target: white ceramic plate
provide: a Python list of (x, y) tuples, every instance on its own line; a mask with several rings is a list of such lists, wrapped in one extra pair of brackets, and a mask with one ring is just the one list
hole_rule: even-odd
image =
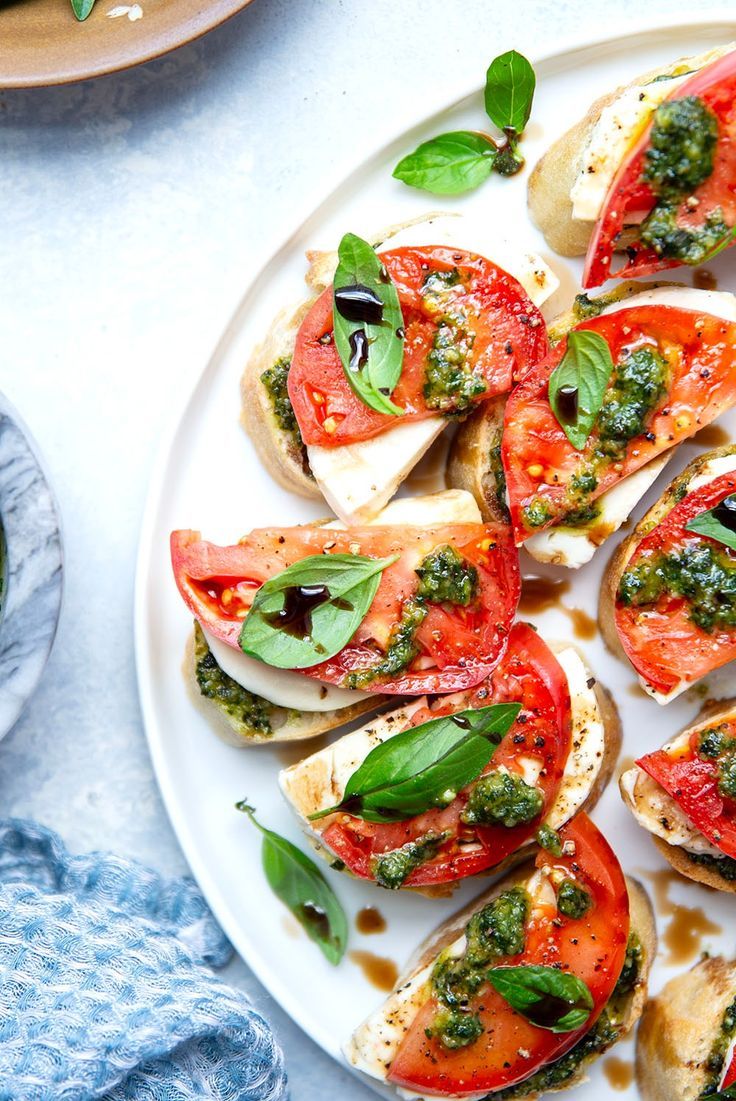
[[(325, 1050), (337, 1058), (348, 1032), (383, 999), (349, 957), (333, 969), (294, 924), (264, 882), (259, 860), (260, 838), (233, 804), (245, 795), (256, 804), (262, 822), (300, 843), (300, 833), (279, 793), (275, 777), (282, 764), (277, 747), (231, 748), (220, 742), (185, 694), (181, 673), (182, 653), (191, 622), (172, 581), (167, 540), (171, 529), (194, 527), (214, 541), (230, 542), (254, 526), (297, 523), (325, 513), (325, 507), (290, 495), (271, 481), (239, 425), (239, 378), (246, 359), (279, 307), (303, 297), (304, 251), (310, 247), (333, 247), (347, 229), (368, 236), (377, 228), (439, 207), (430, 197), (392, 181), (391, 170), (401, 155), (434, 133), (483, 123), (482, 99), (478, 87), (441, 112), (421, 121), (360, 166), (299, 226), (255, 279), (182, 414), (153, 480), (142, 536), (137, 582), (136, 641), (140, 694), (152, 758), (170, 817), (196, 878), (232, 942), (283, 1007)], [(535, 62), (538, 81), (533, 117), (523, 148), (530, 166), (565, 127), (577, 119), (596, 95), (680, 54), (692, 54), (736, 36), (736, 21), (724, 15), (656, 28), (652, 24), (612, 40), (572, 44)], [(468, 883), (448, 902), (385, 892), (326, 869), (351, 918), (351, 949), (365, 949), (403, 964), (421, 938), (484, 885)], [(697, 699), (683, 699), (665, 709), (633, 692), (634, 676), (595, 639), (584, 644), (592, 668), (612, 691), (623, 715), (626, 757), (656, 748), (697, 711)], [(494, 179), (470, 196), (441, 207), (476, 211), (546, 257), (563, 280), (549, 315), (568, 303), (579, 286), (580, 265), (551, 255), (525, 214), (526, 175), (510, 180)], [(615, 847), (627, 871), (642, 874), (663, 866), (654, 848), (623, 807), (613, 783), (594, 814)], [(575, 575), (566, 603), (594, 614), (601, 571), (612, 546)], [(678, 903), (704, 908), (714, 924), (726, 928), (730, 900), (685, 883), (671, 888)], [(353, 915), (366, 904), (376, 904), (389, 922), (386, 933), (363, 938), (354, 930)], [(546, 637), (571, 637), (569, 617), (553, 608), (536, 619)], [(584, 1101), (615, 1094), (597, 1066), (590, 1082), (575, 1095)], [(705, 937), (703, 947), (733, 951), (732, 937)], [(694, 456), (696, 447), (684, 446), (671, 464), (671, 475)], [(723, 287), (734, 255), (727, 252), (714, 267)], [(653, 978), (655, 990), (672, 971), (662, 959)], [(733, 432), (734, 415), (722, 422)], [(631, 1059), (631, 1047), (616, 1053)]]

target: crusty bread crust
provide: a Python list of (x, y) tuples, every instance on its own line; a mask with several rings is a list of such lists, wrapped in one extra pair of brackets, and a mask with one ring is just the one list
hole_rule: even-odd
[(638, 1033), (636, 1063), (637, 1084), (643, 1101), (697, 1101), (709, 1081), (708, 1058), (719, 1033), (724, 1014), (736, 994), (736, 962), (729, 962), (720, 957), (703, 959), (689, 971), (670, 980), (658, 996), (650, 1001), (645, 1008)]
[(460, 426), (450, 448), (447, 470), (447, 485), (453, 488), (466, 490), (473, 495), (481, 511), (484, 522), (507, 521), (508, 516), (500, 501), (498, 481), (490, 460), (491, 452), (500, 445), (503, 429), (506, 394), (482, 403)]
[(678, 494), (703, 468), (710, 461), (736, 452), (736, 444), (729, 444), (698, 456), (676, 477), (661, 496), (638, 523), (634, 529), (619, 545), (612, 556), (602, 578), (598, 612), (598, 625), (605, 643), (610, 652), (623, 660), (627, 660), (615, 626), (615, 600), (621, 578), (628, 564), (643, 538), (657, 526), (678, 502)]
[(254, 728), (245, 733), (239, 724), (230, 720), (221, 707), (200, 692), (196, 677), (195, 635), (192, 631), (187, 641), (183, 666), (183, 672), (188, 693), (193, 703), (212, 725), (219, 737), (228, 744), (242, 748), (262, 744), (270, 744), (308, 739), (335, 729), (378, 707), (386, 700), (378, 696), (359, 701), (349, 707), (323, 712), (298, 712), (275, 706), (271, 717), (272, 733), (266, 735)]
[[(630, 928), (639, 938), (642, 948), (642, 962), (639, 980), (629, 996), (619, 1038), (623, 1038), (636, 1024), (643, 1012), (647, 997), (648, 978), (657, 950), (656, 924), (653, 909), (647, 893), (639, 881), (630, 877), (626, 877), (630, 909)], [(398, 979), (395, 990), (399, 989), (411, 976), (428, 965), (461, 934), (473, 914), (511, 887), (527, 879), (533, 869), (533, 863), (527, 862), (525, 866), (516, 870), (486, 893), (469, 904), (434, 931), (413, 955), (407, 967)], [(574, 1075), (558, 1087), (550, 1087), (544, 1094), (566, 1090), (582, 1083), (586, 1078), (589, 1067), (603, 1052), (581, 1061)], [(519, 1096), (519, 1101), (535, 1101), (543, 1094), (538, 1091)]]

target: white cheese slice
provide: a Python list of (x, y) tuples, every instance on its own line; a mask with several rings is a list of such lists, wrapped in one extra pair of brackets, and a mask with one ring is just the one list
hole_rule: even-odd
[[(369, 697), (370, 693), (355, 691), (325, 684), (295, 671), (277, 669), (255, 659), (213, 637), (203, 626), (206, 640), (217, 662), (226, 674), (247, 690), (278, 706), (299, 711), (322, 712), (344, 708)], [(433, 524), (481, 522), (478, 506), (470, 492), (459, 490), (451, 490), (436, 494), (396, 501), (372, 522), (418, 526)], [(341, 527), (338, 521), (329, 526)]]
[(672, 455), (672, 451), (667, 451), (612, 487), (598, 498), (599, 513), (591, 525), (572, 527), (561, 524), (534, 534), (523, 545), (536, 561), (565, 566), (575, 570), (590, 561), (598, 547), (626, 521), (639, 501), (655, 481)]
[[(426, 965), (415, 970), (355, 1031), (343, 1048), (344, 1057), (351, 1066), (374, 1079), (385, 1081), (392, 1061), (414, 1018), (428, 998), (435, 957)], [(530, 895), (532, 921), (536, 911), (549, 912), (545, 909), (556, 900), (555, 891), (546, 870), (535, 871), (523, 885)], [(453, 939), (441, 953), (455, 959), (462, 955), (467, 945), (464, 934)], [(425, 1097), (410, 1090), (401, 1089), (397, 1091), (402, 1098), (413, 1099)], [(487, 1091), (463, 1095), (464, 1101), (473, 1101), (488, 1096)], [(479, 901), (478, 909), (494, 896), (490, 894)]]
[[(375, 515), (394, 495), (403, 481), (437, 438), (448, 426), (447, 418), (436, 416), (420, 421), (398, 422), (395, 426), (371, 439), (335, 448), (325, 448), (314, 445), (307, 446), (309, 464), (321, 492), (336, 514), (348, 525), (363, 523)], [(418, 245), (446, 245), (486, 256), (516, 278), (536, 305), (540, 305), (559, 287), (559, 280), (544, 261), (534, 253), (521, 250), (495, 231), (491, 219), (474, 219), (464, 215), (443, 213), (398, 230), (379, 245), (382, 249)]]
[[(540, 562), (578, 568), (590, 561), (598, 546), (621, 526), (631, 514), (636, 505), (655, 481), (674, 452), (670, 449), (624, 479), (598, 498), (600, 513), (589, 526), (570, 527), (560, 524), (533, 535), (524, 544), (531, 556)], [(639, 293), (610, 304), (602, 312), (608, 314), (640, 306), (655, 305), (677, 307), (720, 317), (729, 322), (736, 322), (736, 296), (730, 292), (712, 291), (674, 285), (666, 285)]]
[[(688, 492), (692, 492), (711, 482), (722, 475), (736, 471), (736, 455), (724, 455), (706, 463), (698, 475), (691, 480), (688, 486)], [(684, 679), (668, 694), (658, 692), (649, 685), (644, 678), (640, 677), (640, 683), (643, 689), (658, 703), (665, 705), (689, 689), (695, 682), (694, 680)], [(729, 663), (724, 668), (732, 669), (733, 663)], [(722, 673), (722, 669), (717, 671)]]
[(652, 778), (636, 765), (622, 774), (620, 778), (620, 786), (623, 797), (639, 824), (652, 834), (669, 844), (695, 854), (705, 854), (720, 858), (724, 855), (705, 838), (690, 821), (672, 797)]
[[(411, 715), (426, 705), (426, 700), (421, 698), (393, 712), (382, 715), (301, 761), (280, 772), (279, 783), (282, 793), (293, 809), (310, 840), (319, 847), (320, 833), (308, 819), (308, 815), (335, 805), (341, 799), (349, 778), (373, 748), (403, 730)], [(574, 647), (566, 646), (555, 655), (569, 683), (572, 714), (572, 749), (566, 764), (559, 792), (545, 820), (552, 829), (560, 829), (585, 803), (599, 776), (605, 753), (605, 729), (593, 685), (589, 686), (590, 673)], [(530, 768), (524, 772), (526, 781), (533, 784), (536, 779), (536, 769)]]
[(665, 72), (683, 75), (674, 75), (669, 79), (634, 85), (623, 90), (612, 103), (603, 108), (583, 152), (579, 169), (570, 193), (573, 209), (573, 216), (576, 220), (593, 222), (597, 221), (614, 177), (629, 150), (641, 135), (657, 107), (688, 79), (692, 73), (731, 51), (735, 44), (716, 48), (694, 58), (685, 59)]

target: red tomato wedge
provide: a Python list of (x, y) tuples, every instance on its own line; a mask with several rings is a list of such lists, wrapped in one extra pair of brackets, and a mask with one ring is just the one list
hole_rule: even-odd
[(719, 1089), (724, 1090), (736, 1082), (736, 1052), (734, 1055), (721, 1084)]
[[(692, 683), (736, 657), (736, 628), (705, 630), (692, 621), (690, 600), (676, 594), (666, 593), (653, 603), (624, 604), (620, 587), (615, 607), (615, 625), (625, 653), (639, 675), (654, 689), (664, 695), (671, 693), (685, 681)], [(728, 554), (726, 547), (705, 536), (686, 530), (686, 524), (702, 513), (714, 507), (736, 490), (736, 473), (724, 475), (686, 495), (639, 544), (626, 566), (628, 572), (663, 555), (672, 555), (700, 544), (708, 544)]]
[(574, 854), (555, 858), (540, 850), (536, 867), (552, 866), (577, 882), (593, 897), (593, 905), (584, 916), (575, 920), (558, 913), (555, 904), (534, 905), (526, 929), (526, 944), (523, 953), (497, 963), (554, 966), (573, 973), (588, 985), (595, 1005), (587, 1022), (577, 1031), (557, 1034), (537, 1027), (512, 1009), (488, 983), (483, 986), (469, 1008), (479, 1014), (484, 1031), (475, 1042), (456, 1050), (447, 1050), (438, 1039), (426, 1036), (439, 1005), (432, 995), (408, 1028), (388, 1071), (389, 1082), (424, 1094), (460, 1096), (502, 1089), (521, 1082), (568, 1051), (593, 1026), (610, 997), (623, 967), (629, 932), (629, 905), (625, 879), (614, 852), (587, 816), (580, 814), (562, 830), (563, 841), (574, 842)]
[[(628, 228), (623, 262), (616, 271), (612, 270), (614, 254), (624, 227), (636, 224), (655, 207), (657, 199), (644, 176), (647, 152), (650, 146), (654, 116), (619, 168), (613, 180), (589, 245), (582, 285), (585, 289), (601, 285), (611, 277), (626, 278), (645, 275), (681, 265), (680, 260), (658, 255), (656, 251), (641, 241)], [(718, 121), (718, 140), (712, 173), (701, 185), (682, 197), (676, 220), (679, 228), (695, 230), (704, 225), (708, 215), (720, 209), (726, 226), (736, 226), (736, 50), (694, 74), (689, 80), (673, 90), (667, 100), (676, 100), (690, 96), (698, 97), (715, 115)]]
[(175, 531), (171, 537), (172, 564), (177, 585), (186, 605), (205, 629), (237, 650), (240, 631), (258, 586), (306, 556), (325, 553), (350, 553), (379, 558), (400, 554), (399, 560), (384, 571), (375, 598), (363, 622), (348, 645), (330, 660), (299, 672), (329, 684), (348, 685), (349, 674), (373, 667), (384, 656), (392, 627), (400, 621), (404, 603), (414, 595), (419, 583), (415, 569), (433, 549), (449, 544), (478, 570), (478, 598), (467, 607), (431, 603), (413, 638), (420, 652), (408, 668), (391, 679), (375, 679), (364, 690), (393, 694), (445, 693), (473, 687), (489, 675), (505, 650), (520, 593), (519, 561), (508, 529), (502, 524), (458, 524), (422, 527), (370, 527), (339, 530), (316, 526), (255, 530), (235, 546), (219, 547), (201, 539), (196, 531)]
[[(703, 759), (698, 754), (698, 737), (707, 724), (693, 734), (684, 746), (667, 750), (658, 750), (639, 759), (636, 764), (657, 782), (675, 801), (687, 817), (710, 843), (732, 858), (736, 858), (736, 802), (721, 795), (718, 789), (717, 760)], [(736, 723), (719, 723), (718, 727), (731, 737), (736, 736)]]
[[(659, 305), (639, 305), (582, 322), (576, 328), (597, 332), (608, 343), (615, 366), (638, 349), (649, 347), (663, 357), (668, 367), (668, 390), (646, 419), (645, 432), (627, 442), (622, 458), (599, 454), (600, 432), (596, 424), (582, 451), (574, 449), (553, 413), (548, 394), (549, 379), (566, 352), (567, 341), (563, 338), (542, 363), (531, 369), (509, 397), (506, 407), (502, 451), (514, 535), (518, 546), (536, 532), (563, 520), (660, 454), (689, 437), (736, 403), (736, 324), (691, 310)], [(597, 485), (582, 501), (575, 488), (578, 478), (593, 471)]]
[(543, 809), (532, 822), (509, 828), (503, 826), (485, 827), (464, 825), (460, 817), (472, 789), (466, 788), (451, 805), (397, 823), (373, 823), (342, 813), (326, 818), (321, 838), (354, 875), (373, 880), (372, 858), (432, 833), (450, 833), (433, 858), (414, 870), (401, 886), (425, 886), (454, 881), (491, 869), (531, 839), (556, 797), (571, 746), (570, 697), (566, 678), (552, 651), (530, 626), (518, 622), (511, 631), (506, 653), (488, 681), (473, 693), (440, 699), (414, 713), (410, 725), (414, 727), (438, 716), (493, 703), (520, 702), (523, 710), (499, 746), (485, 772), (503, 765), (512, 773), (523, 774), (522, 757), (540, 764), (540, 773), (537, 785), (544, 795)]
[[(528, 367), (542, 359), (549, 348), (544, 320), (518, 281), (482, 256), (445, 247), (431, 246), (419, 248), (400, 248), (379, 254), (397, 289), (404, 321), (405, 338), (402, 374), (391, 398), (404, 412), (403, 417), (377, 413), (362, 402), (351, 390), (333, 340), (333, 288), (327, 288), (311, 308), (299, 330), (288, 378), (289, 395), (304, 443), (331, 448), (371, 438), (401, 423), (453, 412), (452, 402), (445, 408), (429, 407), (424, 392), (428, 362), (436, 339), (441, 352), (450, 345), (458, 349), (471, 371), (485, 380), (487, 389), (474, 400), (479, 401), (506, 392)], [(443, 273), (457, 273), (457, 282), (433, 294), (432, 276), (441, 277)]]

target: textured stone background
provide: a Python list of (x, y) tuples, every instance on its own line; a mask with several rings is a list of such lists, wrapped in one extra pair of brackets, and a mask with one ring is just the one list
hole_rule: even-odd
[[(0, 747), (0, 806), (2, 813), (37, 817), (60, 831), (74, 849), (110, 846), (174, 874), (186, 869), (152, 775), (137, 702), (132, 639), (132, 596), (138, 531), (151, 467), (171, 403), (202, 369), (252, 270), (289, 224), (295, 208), (322, 192), (422, 101), (438, 105), (485, 68), (491, 57), (512, 45), (542, 50), (567, 33), (614, 34), (645, 12), (638, 0), (514, 0), (513, 4), (474, 0), (257, 0), (248, 10), (194, 45), (131, 72), (61, 89), (0, 93), (0, 193), (3, 197), (0, 267), (1, 387), (19, 407), (45, 453), (66, 526), (66, 594), (60, 629), (45, 679), (28, 712)], [(367, 1099), (372, 1095), (324, 1056), (282, 1013), (241, 962), (230, 971), (272, 1020), (286, 1049), (295, 1101), (319, 1101), (330, 1095)], [(702, 7), (691, 0), (649, 0), (645, 14), (686, 12)]]

